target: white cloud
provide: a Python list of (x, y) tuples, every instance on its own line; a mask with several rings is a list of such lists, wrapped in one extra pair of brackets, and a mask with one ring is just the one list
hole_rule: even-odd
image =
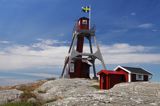
[(137, 13), (134, 12), (130, 13), (130, 15), (135, 16), (136, 14)]
[(151, 23), (146, 23), (138, 25), (139, 28), (143, 28), (146, 29), (154, 27), (153, 26), (153, 24)]
[(126, 53), (130, 53), (145, 52), (150, 51), (150, 50), (154, 48), (152, 47), (145, 47), (140, 45), (132, 46), (126, 43), (122, 43), (118, 44), (114, 44), (109, 46), (103, 45), (102, 46), (102, 50), (105, 51), (105, 54), (112, 53), (116, 54), (115, 53), (119, 54), (122, 53), (120, 54), (124, 53), (122, 54)]
[(0, 44), (9, 44), (11, 42), (7, 41), (0, 41)]
[[(34, 46), (35, 44), (29, 46), (23, 45), (13, 45), (5, 48), (3, 52), (2, 50), (3, 53), (0, 54), (0, 70), (9, 70), (20, 69), (36, 67), (52, 66), (57, 65), (62, 65), (65, 57), (67, 55), (68, 47), (66, 46), (55, 46), (49, 45), (52, 43), (48, 41), (45, 41), (48, 43), (44, 43), (44, 41), (42, 41), (37, 44), (39, 44), (38, 46)], [(7, 65), (9, 66), (6, 66)]]
[(159, 64), (160, 62), (160, 54), (146, 54), (132, 53), (128, 53), (124, 54), (105, 54), (104, 57), (105, 59), (107, 64), (116, 64), (131, 63), (146, 63), (155, 64)]
[(115, 29), (113, 30), (110, 31), (112, 32), (118, 33), (123, 32), (127, 32), (129, 30), (127, 29)]
[(154, 29), (151, 30), (154, 32), (158, 32), (160, 30)]
[[(104, 60), (106, 64), (116, 64), (133, 63), (146, 63), (159, 64), (160, 62), (160, 52), (159, 54), (149, 53), (150, 52), (155, 49), (157, 48), (155, 47), (146, 47), (141, 45), (137, 45), (133, 46), (126, 43), (116, 43), (118, 44), (108, 45), (100, 45), (100, 47)], [(90, 49), (85, 47), (85, 48), (84, 52), (85, 51), (89, 50)], [(94, 49), (95, 51), (95, 46)], [(100, 63), (99, 61), (98, 63)]]
[(64, 41), (52, 40), (46, 39), (48, 40), (40, 39), (36, 39), (40, 42), (36, 43), (35, 42), (32, 46), (32, 47), (39, 48), (43, 49), (50, 48), (51, 45), (57, 46), (60, 45), (58, 46), (62, 45), (60, 46), (68, 44), (70, 42)]
[[(67, 52), (69, 48), (68, 46), (64, 45), (59, 45), (61, 46), (53, 45), (57, 42), (60, 43), (60, 41), (56, 41), (46, 40), (39, 40), (39, 42), (37, 43), (35, 43), (29, 46), (25, 45), (11, 45), (2, 49), (4, 51), (0, 51), (0, 70), (12, 70), (21, 69), (47, 67), (62, 66), (64, 63), (65, 56), (67, 56)], [(100, 45), (100, 48), (104, 57), (104, 59), (107, 64), (112, 64), (131, 63), (160, 63), (160, 54), (158, 54), (148, 53), (150, 52), (157, 47), (146, 47), (141, 45), (137, 45), (133, 46), (125, 43), (119, 43), (121, 44), (105, 45)], [(88, 45), (85, 45), (85, 50), (83, 51), (87, 51)], [(95, 51), (95, 46), (94, 49)]]

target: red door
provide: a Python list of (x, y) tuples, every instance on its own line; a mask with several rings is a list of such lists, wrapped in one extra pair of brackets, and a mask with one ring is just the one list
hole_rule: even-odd
[(102, 89), (106, 89), (106, 76), (104, 75), (102, 75)]

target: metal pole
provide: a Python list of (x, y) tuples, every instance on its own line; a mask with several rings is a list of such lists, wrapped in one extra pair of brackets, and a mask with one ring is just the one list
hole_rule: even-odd
[(90, 10), (89, 13), (89, 29), (91, 29), (91, 5), (89, 5)]
[[(68, 60), (65, 60), (65, 61), (62, 73), (61, 74), (61, 79), (64, 75), (64, 73), (66, 69), (67, 63)], [(67, 59), (68, 59), (68, 58), (67, 57)]]
[(75, 38), (75, 33), (73, 33), (72, 41), (71, 42), (70, 47), (68, 53), (70, 53), (73, 43), (73, 42)]
[[(94, 75), (93, 79), (97, 79), (96, 72), (95, 64), (95, 60), (92, 60), (93, 70)], [(93, 53), (92, 44), (91, 40), (91, 36), (88, 37), (90, 47), (90, 51), (92, 55)]]

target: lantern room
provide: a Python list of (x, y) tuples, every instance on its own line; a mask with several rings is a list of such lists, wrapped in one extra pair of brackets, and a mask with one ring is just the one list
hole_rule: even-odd
[(80, 30), (89, 30), (89, 18), (83, 17), (82, 17), (78, 20), (77, 24), (77, 28), (78, 32)]

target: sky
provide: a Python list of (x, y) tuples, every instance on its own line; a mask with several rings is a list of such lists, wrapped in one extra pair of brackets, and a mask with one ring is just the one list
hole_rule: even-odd
[[(92, 25), (96, 25), (96, 37), (98, 41), (107, 69), (113, 70), (117, 65), (139, 67), (143, 67), (154, 75), (151, 81), (160, 82), (160, 70), (159, 72), (160, 66), (160, 11), (160, 0), (0, 0), (0, 80), (0, 85), (6, 85), (22, 83), (50, 77), (58, 77), (61, 73), (64, 62), (65, 57), (69, 48), (72, 36), (73, 27), (78, 18), (85, 16), (88, 16), (88, 14), (81, 11), (81, 7), (91, 5), (92, 14), (91, 21)], [(97, 72), (101, 70), (102, 68), (98, 62), (96, 62)], [(87, 48), (87, 45), (84, 46)]]

